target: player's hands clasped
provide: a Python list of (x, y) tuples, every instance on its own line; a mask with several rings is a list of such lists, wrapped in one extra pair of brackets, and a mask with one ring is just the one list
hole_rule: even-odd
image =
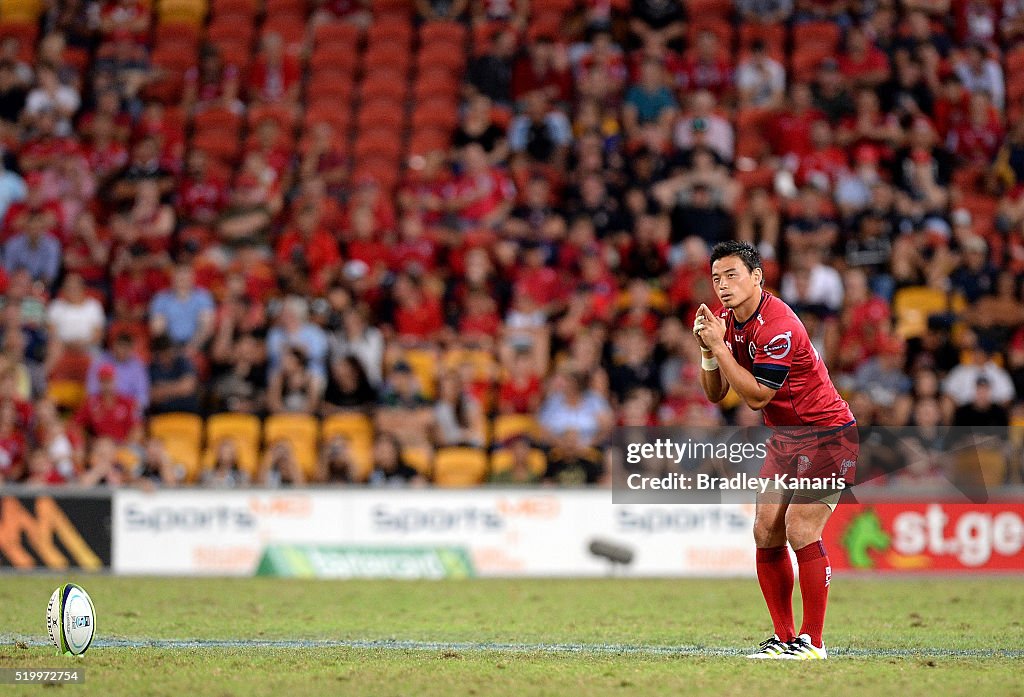
[(703, 349), (710, 350), (723, 343), (726, 329), (726, 324), (722, 319), (714, 315), (704, 303), (698, 309), (694, 327), (694, 333)]

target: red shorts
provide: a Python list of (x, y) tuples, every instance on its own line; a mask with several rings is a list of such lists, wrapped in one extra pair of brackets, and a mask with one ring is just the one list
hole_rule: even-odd
[(772, 435), (767, 444), (767, 453), (759, 476), (763, 478), (782, 475), (788, 478), (795, 477), (813, 480), (825, 479), (845, 482), (847, 488), (854, 484), (859, 448), (858, 430), (855, 423), (820, 435), (794, 439)]

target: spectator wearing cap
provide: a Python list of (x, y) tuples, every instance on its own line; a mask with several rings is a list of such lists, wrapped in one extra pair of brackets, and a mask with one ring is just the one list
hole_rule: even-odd
[(677, 123), (674, 130), (674, 141), (676, 146), (683, 150), (689, 150), (698, 143), (706, 145), (724, 162), (731, 162), (733, 158), (735, 138), (733, 128), (727, 119), (715, 113), (716, 101), (714, 95), (706, 90), (699, 90), (690, 95), (689, 110)]
[(994, 361), (990, 353), (981, 347), (975, 347), (969, 351), (968, 360), (957, 365), (951, 370), (943, 382), (942, 389), (944, 394), (951, 398), (958, 407), (976, 401), (979, 379), (985, 379), (983, 386), (990, 391), (986, 398), (996, 405), (1006, 405), (1014, 399), (1016, 394), (1013, 381), (1008, 372)]
[(195, 286), (195, 272), (190, 265), (182, 264), (174, 270), (171, 287), (156, 294), (150, 305), (149, 329), (153, 336), (166, 335), (172, 342), (198, 350), (211, 338), (214, 330), (215, 304), (212, 296), (206, 289)]
[(174, 344), (167, 336), (156, 336), (152, 341), (150, 346), (152, 358), (149, 368), (150, 394), (150, 414), (158, 414), (176, 412), (198, 413), (200, 410), (198, 374), (193, 364), (178, 345)]
[(955, 268), (950, 275), (950, 282), (954, 289), (962, 293), (969, 304), (977, 301), (983, 296), (993, 293), (996, 288), (996, 271), (989, 259), (988, 246), (984, 239), (978, 236), (973, 236), (962, 241), (963, 255), (960, 265)]
[(1009, 413), (1005, 406), (993, 402), (992, 386), (987, 376), (983, 374), (975, 380), (975, 393), (971, 402), (960, 406), (954, 411), (953, 426), (1005, 428), (1009, 425)]
[(386, 379), (378, 395), (378, 405), (374, 415), (376, 427), (380, 432), (392, 434), (399, 438), (404, 446), (429, 446), (428, 435), (434, 427), (435, 419), (430, 400), (425, 397), (421, 386), (410, 365), (405, 360), (399, 360), (391, 366)]
[(741, 108), (752, 108), (774, 110), (781, 106), (786, 86), (786, 74), (783, 65), (769, 55), (764, 40), (756, 39), (750, 44), (750, 53), (738, 63), (735, 75), (735, 82)]
[(1005, 105), (1005, 86), (1002, 69), (997, 61), (989, 56), (986, 47), (979, 43), (973, 43), (968, 46), (960, 60), (955, 63), (954, 70), (962, 82), (966, 90), (972, 93), (984, 92), (990, 97), (992, 105), (1001, 112)]
[(110, 351), (103, 352), (92, 359), (86, 379), (86, 390), (89, 395), (98, 394), (100, 390), (99, 372), (106, 366), (113, 367), (115, 374), (115, 388), (118, 394), (131, 397), (143, 412), (149, 405), (149, 372), (146, 366), (136, 353), (134, 337), (127, 333), (119, 333), (115, 337)]
[(855, 105), (847, 83), (839, 68), (838, 62), (833, 57), (827, 57), (820, 63), (813, 88), (814, 102), (815, 106), (826, 115), (831, 124), (835, 126), (855, 112)]
[(97, 372), (99, 391), (95, 394), (89, 395), (76, 412), (73, 420), (75, 425), (89, 438), (109, 438), (118, 445), (136, 445), (141, 443), (143, 432), (143, 426), (138, 405), (130, 396), (118, 394), (116, 386), (116, 371), (113, 365), (105, 364)]

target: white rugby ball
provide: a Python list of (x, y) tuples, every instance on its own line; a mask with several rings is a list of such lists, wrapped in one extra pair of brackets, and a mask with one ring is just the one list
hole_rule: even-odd
[(82, 655), (90, 646), (95, 634), (95, 610), (91, 599), (85, 590), (74, 584), (69, 583), (58, 587), (51, 596), (47, 608), (47, 628), (50, 639), (62, 654)]

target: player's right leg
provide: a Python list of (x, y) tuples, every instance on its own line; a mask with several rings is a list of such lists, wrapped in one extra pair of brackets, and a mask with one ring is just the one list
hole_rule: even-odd
[(748, 658), (766, 659), (777, 658), (789, 648), (788, 643), (795, 637), (792, 598), (794, 586), (794, 572), (787, 545), (785, 520), (790, 496), (784, 492), (771, 490), (758, 496), (755, 511), (754, 538), (756, 547), (757, 573), (759, 584), (773, 622), (774, 635), (762, 642), (757, 652), (750, 654)]

